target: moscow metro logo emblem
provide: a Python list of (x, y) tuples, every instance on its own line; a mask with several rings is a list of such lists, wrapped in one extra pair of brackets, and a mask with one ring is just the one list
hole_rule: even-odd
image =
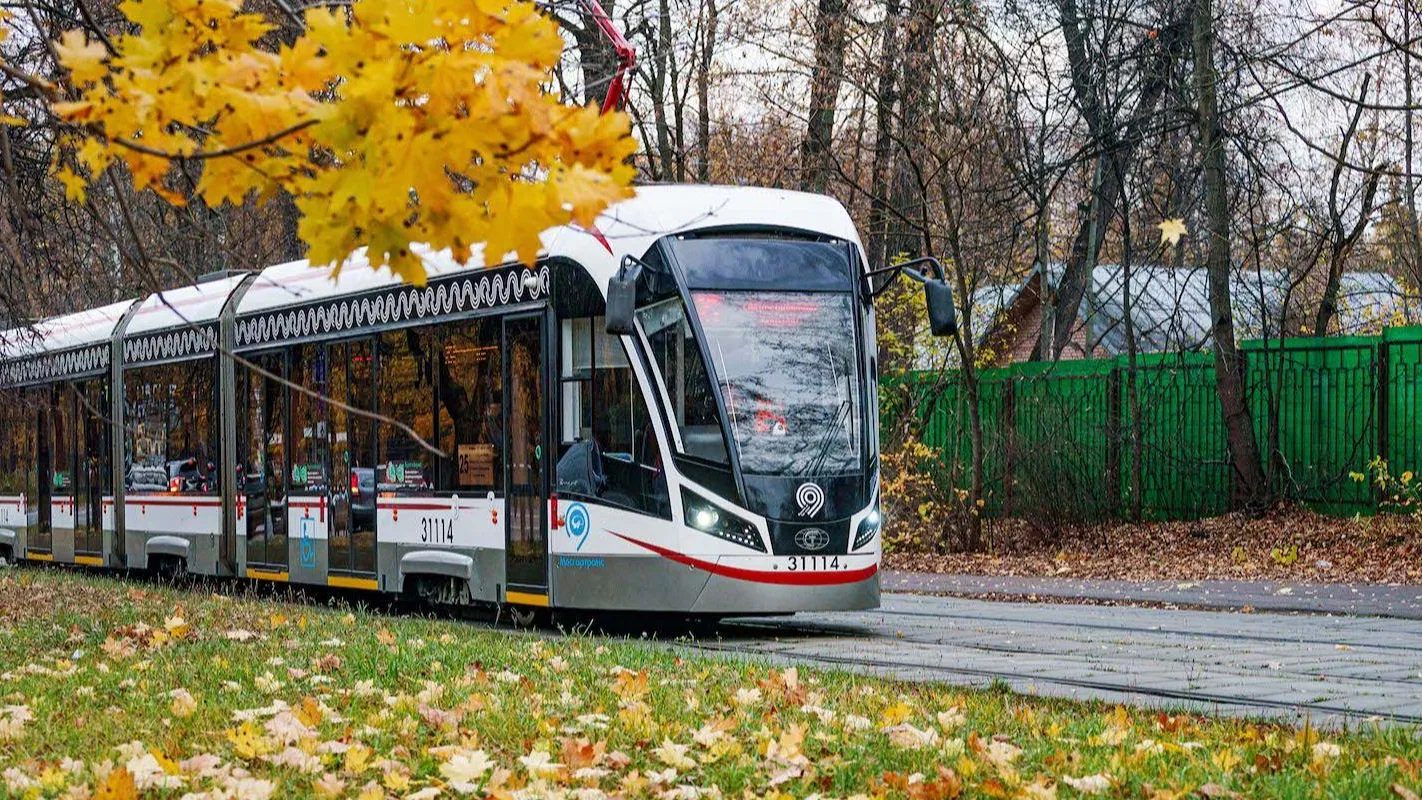
[(827, 546), (830, 540), (829, 533), (819, 528), (806, 528), (796, 533), (794, 538), (796, 543), (801, 549), (809, 551), (817, 551)]

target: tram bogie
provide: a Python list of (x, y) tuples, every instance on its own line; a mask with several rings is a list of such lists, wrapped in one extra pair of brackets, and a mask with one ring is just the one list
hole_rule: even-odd
[(50, 320), (0, 337), (0, 558), (151, 569), (408, 594), (439, 602), (723, 615), (875, 607), (879, 599), (877, 407), (872, 296), (857, 236), (844, 208), (829, 198), (755, 188), (644, 187), (635, 199), (611, 208), (592, 230), (548, 230), (537, 264), (464, 267), (442, 253), (427, 253), (428, 286), (403, 285), (356, 254), (338, 271), (292, 262)]

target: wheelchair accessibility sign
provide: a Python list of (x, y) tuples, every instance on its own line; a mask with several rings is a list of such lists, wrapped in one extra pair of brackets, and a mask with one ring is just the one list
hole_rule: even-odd
[(316, 544), (312, 535), (315, 521), (309, 518), (302, 518), (300, 522), (299, 553), (300, 564), (303, 569), (315, 569), (317, 560)]
[(585, 506), (580, 503), (573, 503), (568, 508), (564, 518), (564, 527), (569, 538), (576, 541), (576, 550), (580, 551), (587, 539), (591, 528), (590, 514)]

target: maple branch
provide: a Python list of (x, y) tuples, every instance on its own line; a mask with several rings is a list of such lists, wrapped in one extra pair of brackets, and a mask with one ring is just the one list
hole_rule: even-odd
[(205, 151), (187, 155), (179, 155), (143, 145), (124, 138), (114, 138), (115, 143), (140, 153), (179, 162), (205, 160), (239, 154), (243, 152), (277, 142), (281, 139), (317, 124), (319, 120), (309, 119), (260, 139), (242, 144), (211, 151)]
[(0, 72), (16, 79), (38, 91), (51, 100), (57, 99), (58, 95), (56, 87), (48, 82), (11, 66), (0, 58)]
[(118, 52), (111, 38), (94, 19), (85, 0), (77, 0), (77, 7), (86, 26), (103, 44), (111, 57), (117, 56)]

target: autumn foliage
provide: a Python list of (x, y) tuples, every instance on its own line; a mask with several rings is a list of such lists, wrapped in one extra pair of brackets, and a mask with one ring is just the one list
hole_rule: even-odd
[(633, 169), (625, 161), (635, 148), (625, 115), (563, 104), (547, 84), (563, 45), (555, 26), (530, 3), (517, 0), (374, 0), (306, 10), (296, 40), (277, 44), (272, 20), (244, 11), (238, 0), (128, 0), (119, 6), (135, 32), (99, 41), (72, 30), (56, 46), (71, 85), (49, 88), (54, 110), (66, 124), (54, 171), (76, 202), (119, 161), (137, 186), (181, 205), (194, 196), (211, 207), (288, 192), (303, 215), (299, 230), (313, 263), (339, 263), (360, 246), (406, 279), (422, 283), (425, 271), (414, 243), (450, 249), (463, 261), (483, 242), (487, 262), (514, 251), (526, 263), (536, 257), (542, 230), (572, 221), (587, 226), (608, 204), (629, 195)]

